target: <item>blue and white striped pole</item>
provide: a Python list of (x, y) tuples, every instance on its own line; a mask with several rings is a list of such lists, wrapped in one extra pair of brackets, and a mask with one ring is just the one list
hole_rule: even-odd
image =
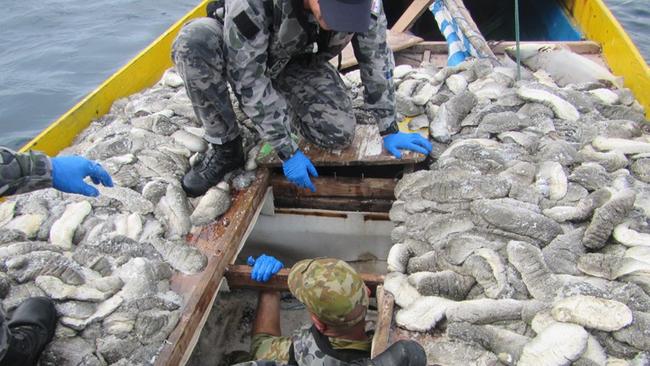
[(467, 38), (463, 34), (445, 6), (442, 0), (437, 0), (431, 5), (430, 10), (434, 15), (435, 18), (441, 32), (444, 36), (448, 45), (448, 66), (455, 66), (462, 62), (467, 58), (472, 56), (476, 57), (477, 53)]

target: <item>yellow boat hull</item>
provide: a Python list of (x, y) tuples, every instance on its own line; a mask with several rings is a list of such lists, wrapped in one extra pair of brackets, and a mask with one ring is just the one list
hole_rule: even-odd
[(605, 61), (615, 75), (623, 76), (625, 86), (632, 90), (635, 96), (644, 107), (646, 114), (646, 119), (650, 119), (650, 69), (637, 48), (622, 27), (602, 0), (562, 0), (572, 17), (588, 39), (600, 43)]

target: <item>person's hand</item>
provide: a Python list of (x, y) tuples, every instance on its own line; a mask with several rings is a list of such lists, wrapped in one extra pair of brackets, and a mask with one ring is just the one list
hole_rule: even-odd
[(102, 168), (100, 164), (79, 156), (63, 156), (61, 157), (55, 157), (50, 159), (52, 167), (52, 183), (54, 188), (63, 192), (80, 194), (95, 197), (99, 195), (99, 191), (94, 187), (84, 182), (84, 178), (89, 176), (94, 184), (101, 184), (107, 187), (112, 187), (113, 183), (111, 178), (107, 171)]
[(283, 263), (276, 259), (275, 257), (262, 254), (255, 260), (251, 255), (247, 260), (247, 264), (253, 267), (251, 274), (251, 278), (256, 281), (261, 282), (266, 282), (275, 274), (283, 268)]
[(387, 151), (399, 159), (401, 158), (401, 154), (400, 149), (404, 149), (421, 153), (427, 155), (432, 151), (432, 144), (418, 133), (408, 133), (398, 132), (396, 133), (387, 135), (383, 137), (384, 145)]
[(310, 179), (310, 175), (314, 177), (318, 177), (317, 171), (307, 156), (304, 155), (301, 151), (297, 150), (292, 157), (283, 163), (283, 171), (286, 178), (298, 187), (304, 188), (308, 188), (313, 192), (315, 192), (315, 188)]

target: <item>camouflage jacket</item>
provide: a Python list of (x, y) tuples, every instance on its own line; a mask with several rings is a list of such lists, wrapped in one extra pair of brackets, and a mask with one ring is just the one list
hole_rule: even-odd
[(380, 0), (375, 0), (370, 30), (364, 33), (329, 32), (319, 29), (318, 24), (312, 15), (303, 9), (303, 0), (227, 0), (225, 4), (224, 20), (224, 37), (228, 78), (240, 100), (242, 109), (258, 127), (264, 138), (282, 155), (291, 155), (298, 147), (290, 138), (290, 123), (286, 100), (274, 88), (272, 82), (292, 59), (308, 56), (309, 62), (325, 63), (339, 54), (351, 40), (361, 72), (361, 78), (365, 88), (365, 100), (367, 107), (377, 117), (380, 132), (389, 129), (395, 120), (395, 101), (392, 74), (394, 66), (393, 56), (386, 39), (387, 22)]
[(349, 365), (355, 361), (370, 358), (370, 353), (356, 350), (339, 350), (333, 349), (328, 341), (326, 336), (322, 335), (313, 325), (310, 327), (302, 327), (299, 331), (295, 332), (292, 338), (293, 346), (293, 354), (296, 364), (300, 366), (344, 366)]
[(0, 147), (0, 196), (5, 196), (27, 192), (52, 186), (51, 168), (51, 164), (48, 157), (41, 153), (31, 151), (27, 153), (17, 153), (7, 148)]
[[(327, 336), (323, 335), (313, 325), (303, 327), (295, 331), (290, 339), (286, 338), (286, 342), (291, 342), (287, 364), (273, 359), (286, 359), (286, 355), (280, 355), (283, 349), (286, 353), (286, 348), (283, 346), (275, 350), (269, 350), (264, 354), (272, 360), (263, 360), (251, 361), (240, 363), (234, 366), (344, 366), (362, 364), (369, 359), (370, 355), (367, 351), (354, 350), (350, 349), (335, 349), (327, 339)], [(285, 340), (280, 341), (282, 344)]]

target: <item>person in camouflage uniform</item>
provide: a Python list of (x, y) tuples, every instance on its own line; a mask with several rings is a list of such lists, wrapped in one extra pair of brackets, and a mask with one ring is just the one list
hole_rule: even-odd
[[(254, 360), (266, 360), (242, 363), (237, 366), (289, 365), (310, 366), (381, 365), (426, 365), (426, 357), (420, 346), (413, 342), (399, 345), (370, 361), (371, 337), (365, 331), (365, 319), (369, 302), (369, 290), (357, 272), (345, 262), (334, 258), (320, 258), (300, 261), (293, 266), (288, 277), (288, 283), (291, 293), (304, 305), (311, 315), (312, 324), (296, 330), (292, 336), (281, 336), (280, 331), (279, 312), (280, 294), (276, 291), (265, 291), (261, 292), (252, 333), (251, 355)], [(263, 271), (267, 268), (264, 278), (269, 279), (269, 268), (279, 268), (270, 272), (277, 272), (281, 266), (274, 266), (277, 261), (273, 257), (263, 256), (267, 262), (259, 265)], [(252, 277), (259, 280), (261, 276), (256, 275), (260, 269), (253, 266)]]
[(365, 318), (369, 301), (369, 291), (356, 271), (345, 262), (334, 258), (321, 258), (300, 261), (293, 266), (288, 277), (288, 283), (291, 293), (304, 305), (311, 315), (312, 324), (301, 328), (291, 336), (280, 337), (279, 318), (279, 304), (280, 296), (277, 291), (262, 292), (253, 329), (251, 352), (252, 358), (256, 360), (272, 360), (285, 363), (304, 365), (337, 365), (339, 361), (348, 362), (369, 357), (370, 353), (371, 338), (365, 333)]
[[(98, 164), (78, 156), (70, 156), (50, 158), (39, 152), (17, 153), (5, 147), (0, 147), (0, 197), (52, 187), (65, 192), (96, 196), (100, 193), (82, 180), (86, 177), (90, 177), (94, 183), (112, 187), (111, 176)], [(56, 311), (53, 303), (48, 297), (35, 297), (26, 300), (16, 308), (10, 320), (6, 322), (4, 310), (0, 303), (0, 366), (36, 365), (40, 355), (45, 346), (53, 337), (57, 320)]]
[(25, 153), (17, 153), (5, 147), (0, 147), (0, 197), (28, 192), (40, 189), (52, 187), (64, 192), (81, 194), (88, 196), (98, 196), (98, 190), (82, 180), (89, 176), (94, 183), (109, 187), (113, 185), (110, 175), (97, 163), (78, 156), (67, 156), (51, 158), (42, 153), (32, 151)]
[(317, 171), (291, 138), (292, 128), (312, 143), (327, 149), (345, 148), (352, 140), (356, 123), (351, 101), (339, 73), (328, 61), (337, 56), (350, 41), (359, 65), (364, 86), (366, 107), (375, 115), (381, 135), (394, 135), (384, 141), (387, 149), (399, 157), (398, 147), (429, 154), (431, 147), (430, 143), (418, 134), (405, 134), (398, 132), (395, 116), (394, 82), (392, 78), (394, 60), (386, 39), (386, 20), (380, 0), (266, 0), (225, 0), (225, 6), (213, 5), (208, 9), (211, 17), (192, 20), (183, 27), (173, 44), (172, 57), (183, 80), (196, 115), (205, 128), (205, 139), (212, 145), (204, 159), (192, 168), (183, 179), (183, 186), (189, 195), (198, 196), (220, 181), (226, 172), (244, 164), (239, 130), (229, 95), (229, 83), (243, 111), (254, 123), (263, 139), (273, 147), (283, 163), (285, 176), (296, 185), (314, 190), (309, 176), (317, 176)]

